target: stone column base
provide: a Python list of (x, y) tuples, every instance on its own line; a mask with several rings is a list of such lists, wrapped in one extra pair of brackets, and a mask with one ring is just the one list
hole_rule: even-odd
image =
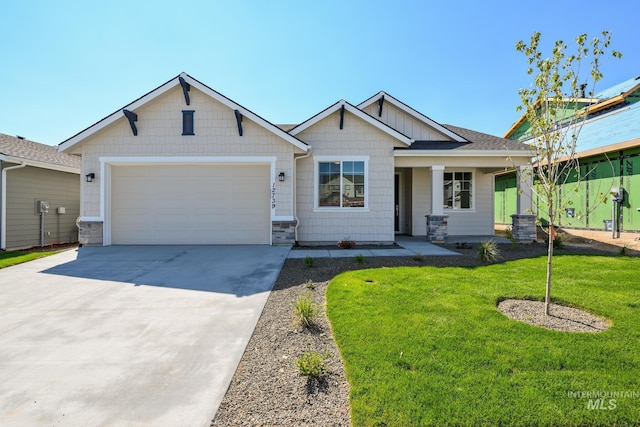
[(536, 229), (536, 216), (531, 214), (516, 214), (512, 215), (512, 236), (515, 241), (521, 243), (531, 243), (535, 241), (537, 236)]
[(103, 223), (95, 221), (81, 221), (77, 223), (79, 230), (79, 244), (84, 246), (95, 245), (103, 246)]
[(293, 246), (295, 242), (295, 229), (296, 223), (295, 219), (290, 221), (272, 221), (272, 245), (281, 246)]
[(435, 243), (445, 243), (448, 236), (448, 215), (439, 215), (432, 214), (426, 215), (427, 227), (427, 241)]

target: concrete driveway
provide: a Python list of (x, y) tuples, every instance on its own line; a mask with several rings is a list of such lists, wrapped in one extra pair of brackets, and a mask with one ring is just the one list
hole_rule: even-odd
[(87, 247), (0, 270), (0, 426), (208, 426), (224, 395), (290, 248), (262, 246), (175, 246), (171, 247), (114, 246), (110, 247)]

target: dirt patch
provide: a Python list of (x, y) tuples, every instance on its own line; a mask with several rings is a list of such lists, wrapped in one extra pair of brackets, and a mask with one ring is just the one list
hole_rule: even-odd
[(569, 332), (587, 332), (594, 333), (601, 332), (609, 328), (610, 325), (608, 321), (585, 311), (579, 309), (551, 303), (549, 307), (549, 315), (544, 315), (544, 302), (526, 300), (508, 299), (498, 303), (498, 309), (509, 318), (536, 326), (548, 329)]

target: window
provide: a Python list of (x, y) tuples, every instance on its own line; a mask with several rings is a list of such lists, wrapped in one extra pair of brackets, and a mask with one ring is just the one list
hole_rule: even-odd
[(444, 209), (473, 209), (472, 190), (473, 176), (472, 172), (444, 172)]
[(366, 161), (321, 161), (317, 163), (318, 173), (318, 207), (323, 208), (366, 208)]
[(194, 112), (196, 111), (190, 110), (184, 110), (182, 111), (183, 115), (183, 128), (182, 135), (195, 135), (194, 132)]

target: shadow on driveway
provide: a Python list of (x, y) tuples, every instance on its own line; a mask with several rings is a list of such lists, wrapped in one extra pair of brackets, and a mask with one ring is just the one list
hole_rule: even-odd
[(42, 273), (100, 280), (129, 283), (139, 286), (154, 286), (210, 292), (228, 293), (241, 297), (270, 290), (291, 248), (262, 245), (250, 246), (129, 246), (83, 247), (78, 249), (78, 254), (75, 260), (44, 270)]

